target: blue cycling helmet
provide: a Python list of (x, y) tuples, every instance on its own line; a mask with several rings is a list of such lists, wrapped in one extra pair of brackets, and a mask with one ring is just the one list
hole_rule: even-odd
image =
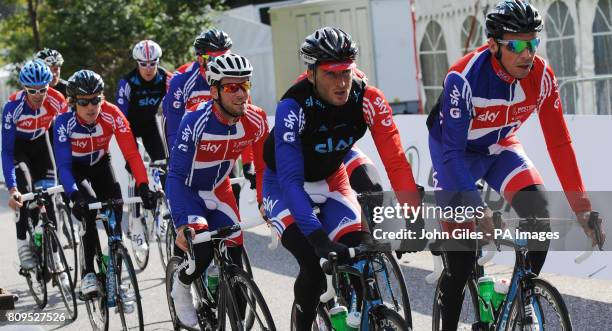
[(50, 69), (45, 62), (39, 59), (28, 61), (22, 68), (19, 75), (19, 81), (22, 85), (29, 86), (40, 86), (47, 85), (51, 82), (53, 77), (52, 73)]

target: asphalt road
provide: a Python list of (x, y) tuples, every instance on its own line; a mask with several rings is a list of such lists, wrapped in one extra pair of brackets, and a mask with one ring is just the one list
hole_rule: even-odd
[[(275, 251), (267, 248), (269, 240), (266, 229), (259, 228), (247, 233), (245, 241), (254, 271), (254, 276), (270, 308), (278, 330), (288, 330), (291, 303), (293, 298), (292, 290), (295, 277), (298, 271), (296, 263), (284, 248), (278, 247)], [(543, 275), (560, 289), (570, 310), (575, 330), (612, 330), (612, 281), (576, 278), (552, 274)], [(18, 261), (13, 217), (6, 205), (6, 191), (0, 191), (0, 286), (20, 296), (20, 300), (16, 303), (17, 311), (25, 312), (38, 311), (29, 293), (25, 279), (18, 274)], [(156, 248), (152, 245), (151, 258), (146, 270), (138, 272), (137, 276), (141, 292), (146, 330), (172, 330), (165, 293), (164, 274)], [(426, 283), (424, 279), (431, 269), (431, 260), (429, 252), (406, 255), (402, 260), (403, 269), (407, 283), (412, 307), (415, 330), (430, 330), (433, 286)], [(84, 304), (79, 302), (78, 310), (79, 316), (75, 322), (63, 325), (43, 325), (34, 327), (15, 324), (0, 326), (0, 330), (86, 330), (91, 329)], [(56, 288), (50, 288), (49, 304), (43, 311), (60, 311), (62, 307)], [(512, 269), (508, 266), (498, 265), (490, 267), (493, 273), (507, 274)], [(111, 323), (110, 330), (116, 330), (120, 328), (119, 316), (111, 313), (110, 317)]]

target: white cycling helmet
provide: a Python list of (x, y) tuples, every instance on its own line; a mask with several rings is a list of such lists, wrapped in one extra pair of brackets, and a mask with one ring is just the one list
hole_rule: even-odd
[(155, 42), (151, 40), (142, 40), (134, 46), (132, 54), (134, 59), (138, 61), (149, 62), (153, 61), (157, 61), (162, 55), (162, 50), (160, 46)]
[(209, 85), (214, 85), (226, 77), (234, 77), (238, 78), (245, 77), (251, 77), (253, 69), (249, 61), (244, 57), (237, 54), (229, 53), (216, 57), (211, 61), (207, 63), (206, 78)]

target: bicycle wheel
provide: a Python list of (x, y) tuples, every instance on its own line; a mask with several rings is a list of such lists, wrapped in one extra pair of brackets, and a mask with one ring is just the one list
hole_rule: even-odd
[[(469, 278), (463, 293), (464, 293), (463, 303), (461, 309), (457, 330), (466, 331), (471, 331), (475, 328), (478, 329), (480, 321), (480, 317), (477, 290), (477, 286), (472, 275), (472, 277)], [(440, 288), (441, 281), (444, 276), (441, 276), (436, 287), (434, 295), (434, 300), (432, 312), (432, 330), (437, 331), (442, 330), (441, 297), (442, 295)]]
[(166, 255), (169, 259), (174, 256), (179, 256), (176, 254), (175, 247), (176, 231), (173, 224), (171, 220), (169, 220), (169, 222), (166, 234), (166, 242), (165, 247), (166, 251)]
[[(232, 330), (276, 330), (270, 311), (260, 291), (255, 283), (245, 271), (234, 266), (226, 269), (227, 274), (225, 278), (227, 282), (223, 281), (220, 285), (221, 290), (218, 309), (219, 315), (220, 327), (223, 328), (227, 321)], [(251, 328), (245, 328), (245, 317), (251, 313), (254, 317), (254, 322)]]
[[(144, 270), (148, 264), (149, 258), (149, 232), (147, 226), (146, 221), (144, 217), (132, 217), (131, 215), (129, 219), (130, 223), (130, 241), (134, 259), (140, 270)], [(139, 224), (135, 222), (140, 222), (142, 229), (142, 233), (134, 234), (133, 228), (137, 224)], [(139, 243), (141, 247), (143, 243), (146, 244), (146, 250), (138, 250)], [(130, 205), (134, 208), (138, 208), (140, 206), (134, 205)], [(134, 214), (131, 211), (130, 215)]]
[[(94, 263), (95, 272), (98, 279), (98, 286), (99, 292), (96, 296), (89, 298), (83, 298), (80, 300), (84, 300), (91, 326), (94, 331), (107, 331), (109, 327), (109, 317), (107, 304), (106, 285), (106, 270), (102, 261), (102, 255), (99, 247), (97, 247), (95, 256), (94, 257), (96, 263)], [(83, 242), (81, 241), (79, 245), (79, 251), (81, 270), (81, 274), (84, 274), (85, 258)]]
[(397, 312), (404, 318), (409, 328), (412, 328), (412, 320), (410, 304), (406, 283), (400, 266), (391, 252), (385, 252), (378, 255), (374, 261), (372, 267), (378, 288), (383, 304)]
[(369, 330), (382, 331), (392, 331), (401, 330), (406, 331), (411, 330), (406, 324), (405, 320), (401, 316), (400, 314), (384, 305), (377, 305), (371, 309), (368, 313)]
[(164, 271), (166, 270), (167, 264), (169, 260), (172, 255), (169, 255), (170, 249), (167, 247), (168, 243), (167, 237), (170, 230), (169, 227), (171, 226), (170, 219), (166, 216), (169, 215), (169, 211), (165, 197), (161, 197), (156, 210), (155, 217), (157, 221), (156, 223), (155, 236), (161, 261)]
[[(47, 228), (45, 231), (46, 245), (45, 251), (47, 252), (46, 258), (49, 263), (48, 267), (52, 275), (53, 282), (57, 286), (70, 319), (76, 320), (78, 312), (77, 307), (76, 296), (74, 290), (74, 286), (71, 273), (62, 247), (55, 231), (51, 228)], [(63, 274), (68, 281), (68, 287), (65, 287), (61, 280)], [(57, 249), (55, 254), (52, 249)]]
[[(242, 261), (242, 269), (248, 274), (251, 279), (253, 279), (253, 275), (251, 266), (247, 251), (245, 246), (243, 244), (242, 249), (241, 259)], [(245, 327), (248, 331), (254, 324), (255, 316), (250, 309), (246, 313), (245, 323)], [(250, 300), (254, 301), (255, 299), (251, 297)]]
[(135, 271), (130, 257), (126, 249), (122, 245), (118, 245), (115, 251), (115, 262), (116, 268), (115, 272), (116, 278), (116, 301), (117, 305), (115, 309), (120, 315), (122, 325), (124, 330), (144, 330), (143, 315), (140, 295)]
[[(317, 313), (313, 322), (311, 329), (313, 331), (333, 331), (331, 323), (328, 312), (325, 308), (323, 303), (319, 303), (317, 309)], [(295, 318), (295, 314), (296, 306), (294, 301), (291, 312), (290, 329), (292, 331), (296, 331)]]
[(70, 209), (63, 203), (57, 205), (56, 210), (58, 230), (61, 235), (58, 235), (58, 239), (64, 249), (68, 249), (72, 250), (72, 254), (69, 254), (70, 260), (68, 265), (73, 271), (73, 291), (78, 277), (78, 251), (76, 242), (74, 226), (72, 220)]
[[(532, 309), (532, 314), (536, 319), (533, 323), (538, 325), (540, 330), (557, 330), (572, 331), (572, 326), (571, 319), (565, 303), (561, 295), (555, 287), (543, 279), (537, 278), (529, 280), (532, 288), (523, 290), (524, 300), (530, 303), (529, 309)], [(530, 326), (526, 325), (521, 321), (519, 309), (527, 309), (519, 301), (518, 294), (512, 304), (510, 312), (507, 326), (504, 330), (515, 330), (520, 331), (528, 329), (531, 330)]]
[(45, 263), (44, 259), (45, 255), (44, 248), (45, 245), (43, 241), (41, 247), (37, 247), (34, 242), (34, 232), (32, 222), (33, 221), (29, 220), (28, 233), (30, 240), (30, 250), (32, 251), (36, 266), (34, 268), (25, 270), (21, 268), (20, 272), (26, 279), (30, 293), (33, 297), (39, 309), (43, 309), (46, 305), (47, 301), (47, 291), (46, 282), (48, 278), (48, 274), (45, 269)]
[(180, 330), (180, 323), (178, 319), (174, 305), (173, 299), (171, 295), (174, 278), (174, 274), (178, 271), (179, 266), (182, 262), (181, 258), (174, 256), (169, 259), (166, 269), (165, 286), (166, 284), (166, 294), (168, 305), (170, 315), (174, 330), (176, 331)]

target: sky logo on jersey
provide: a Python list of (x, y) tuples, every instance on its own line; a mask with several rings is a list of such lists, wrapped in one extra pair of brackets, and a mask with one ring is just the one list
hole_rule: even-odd
[(73, 142), (72, 140), (72, 145), (77, 147), (81, 149), (85, 148), (87, 145), (87, 141), (83, 140), (74, 140)]
[(477, 118), (478, 121), (487, 122), (494, 122), (497, 118), (499, 114), (499, 110), (498, 112), (493, 112), (487, 111), (484, 113), (479, 115)]
[(295, 142), (295, 136), (294, 132), (285, 132), (283, 135), (283, 140), (286, 142), (290, 142), (288, 143)]
[(160, 99), (158, 96), (157, 98), (151, 97), (147, 97), (139, 100), (138, 105), (142, 107), (149, 106), (153, 106), (157, 105), (160, 101)]
[(319, 153), (330, 153), (336, 151), (341, 151), (349, 148), (354, 144), (354, 139), (352, 136), (347, 139), (349, 140), (340, 139), (335, 143), (332, 137), (327, 139), (326, 143), (323, 143), (315, 145), (315, 150)]
[(189, 125), (187, 125), (183, 130), (181, 133), (181, 139), (186, 142), (189, 140), (189, 136), (192, 135), (192, 131)]
[(67, 131), (64, 125), (61, 125), (57, 130), (58, 138), (59, 142), (66, 142), (67, 140), (66, 131)]
[(458, 108), (451, 108), (450, 111), (450, 115), (452, 118), (459, 119), (461, 116), (461, 110)]
[(459, 105), (459, 98), (461, 95), (456, 85), (453, 85), (453, 89), (450, 95), (449, 96), (451, 100), (450, 101), (453, 106), (458, 107)]
[(208, 142), (204, 144), (200, 144), (199, 148), (200, 150), (214, 153), (218, 152), (221, 146), (221, 144), (214, 144), (210, 142)]
[(272, 214), (272, 211), (277, 203), (278, 203), (278, 200), (273, 200), (269, 198), (271, 197), (264, 197), (263, 200), (263, 206), (265, 211), (269, 213), (267, 214)]

